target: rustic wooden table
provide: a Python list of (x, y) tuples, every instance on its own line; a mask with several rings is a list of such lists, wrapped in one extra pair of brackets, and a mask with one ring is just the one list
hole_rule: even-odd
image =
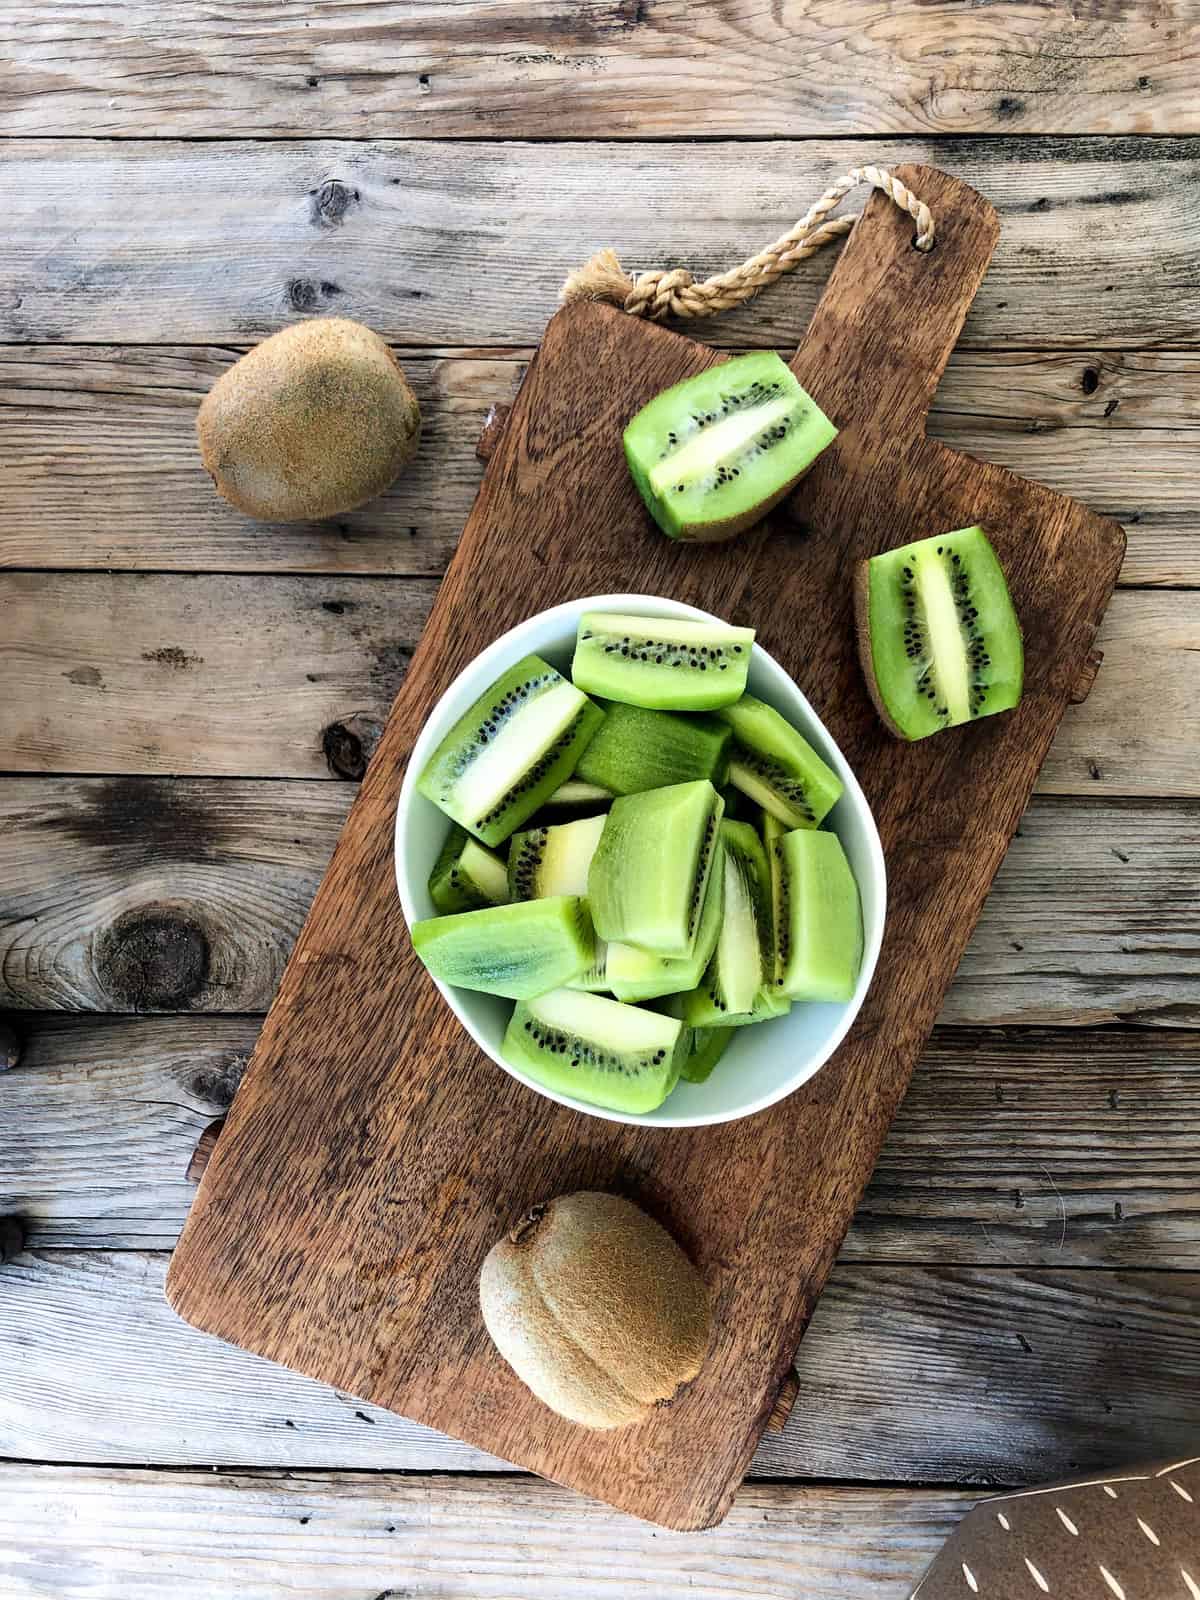
[[(11, 0), (0, 18), (0, 193), (0, 1002), (24, 1042), (20, 1066), (0, 1078), (0, 1210), (25, 1219), (28, 1247), (0, 1272), (0, 1593), (16, 1597), (218, 1600), (601, 1596), (636, 1569), (663, 1595), (898, 1598), (981, 1490), (1198, 1446), (1200, 1418), (1200, 514), (1195, 457), (1200, 321), (1200, 29), (1183, 0), (1049, 8), (1033, 0), (901, 5), (595, 0), (554, 11), (522, 0), (121, 6), (99, 14), (79, 0)], [(938, 436), (1076, 495), (1129, 528), (1129, 556), (1101, 638), (1106, 660), (1089, 700), (1069, 714), (797, 1362), (801, 1396), (784, 1433), (768, 1437), (728, 1523), (698, 1537), (659, 1532), (506, 1469), (503, 1463), (192, 1333), (166, 1309), (162, 1275), (192, 1192), (184, 1173), (200, 1132), (225, 1108), (475, 491), (475, 434), (489, 404), (508, 398), (568, 268), (609, 242), (634, 266), (673, 262), (715, 271), (773, 236), (848, 164), (910, 159), (943, 165), (981, 189), (1001, 210), (1003, 239), (934, 408)], [(287, 321), (324, 310), (359, 316), (393, 340), (426, 409), (419, 463), (385, 500), (328, 526), (255, 527), (214, 497), (192, 445), (196, 401), (239, 351)], [(830, 267), (825, 260), (700, 334), (723, 346), (794, 345)]]

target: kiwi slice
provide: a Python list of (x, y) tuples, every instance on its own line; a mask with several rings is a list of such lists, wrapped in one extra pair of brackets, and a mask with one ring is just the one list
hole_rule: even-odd
[(727, 539), (753, 525), (784, 497), (838, 432), (775, 352), (754, 352), (720, 364), (659, 394), (632, 418), (623, 435), (626, 459), (641, 496), (658, 525), (672, 538), (710, 542)]
[(512, 839), (507, 868), (508, 899), (523, 900), (565, 895), (586, 895), (588, 870), (605, 822), (605, 817), (601, 815), (517, 833)]
[(571, 778), (559, 786), (544, 802), (546, 808), (562, 809), (605, 804), (613, 798), (612, 793), (598, 785), (581, 781), (577, 778)]
[(444, 914), (459, 912), (507, 902), (509, 898), (508, 879), (505, 863), (499, 856), (476, 841), (460, 827), (454, 825), (448, 835), (428, 880), (429, 893), (437, 912)]
[(456, 722), (422, 772), (417, 789), (486, 845), (495, 845), (506, 839), (567, 779), (604, 717), (601, 711), (542, 658), (531, 654), (504, 673)]
[(589, 871), (588, 896), (597, 934), (604, 940), (633, 944), (654, 954), (684, 959), (694, 952), (723, 806), (722, 798), (707, 780), (698, 780), (616, 798), (609, 813)]
[(582, 973), (568, 982), (565, 987), (575, 990), (593, 993), (611, 993), (607, 973), (607, 954), (610, 947), (602, 940), (596, 938), (594, 959), (591, 965)]
[(636, 1002), (692, 989), (698, 984), (712, 956), (721, 928), (724, 897), (723, 873), (714, 861), (709, 877), (693, 953), (690, 957), (679, 959), (668, 958), (616, 941), (606, 946), (605, 986), (620, 1000)]
[(585, 971), (594, 961), (594, 938), (586, 903), (581, 897), (563, 896), (501, 905), (418, 921), (411, 928), (413, 949), (432, 975), (445, 983), (515, 999), (525, 999), (564, 984)]
[(571, 676), (578, 688), (613, 701), (655, 710), (678, 711), (707, 711), (734, 702), (744, 691), (755, 630), (684, 618), (657, 618), (618, 613), (586, 612), (580, 618)]
[(859, 652), (871, 696), (887, 728), (900, 739), (913, 740), (1014, 707), (1022, 697), (1024, 660), (1022, 635), (1001, 566), (982, 527), (973, 526), (916, 542), (859, 564), (855, 592)]
[(762, 992), (769, 987), (774, 971), (769, 875), (765, 851), (754, 828), (746, 823), (723, 821), (720, 830), (724, 878), (724, 914), (715, 952), (697, 987), (685, 998), (683, 1016), (695, 1028), (730, 1026), (730, 1019), (739, 1015), (749, 1019)]
[(684, 1026), (676, 1019), (593, 994), (559, 988), (516, 1007), (500, 1049), (505, 1061), (554, 1091), (615, 1110), (636, 1114), (653, 1110), (665, 1100), (678, 1079), (686, 1043)]
[(691, 1029), (691, 1048), (681, 1067), (681, 1078), (689, 1082), (702, 1083), (710, 1076), (734, 1036), (731, 1027), (722, 1027), (710, 1029)]
[(628, 794), (706, 777), (717, 788), (725, 782), (730, 729), (723, 723), (708, 715), (685, 716), (618, 703), (600, 702), (606, 716), (576, 770), (576, 776), (615, 794)]
[(728, 781), (751, 799), (780, 819), (788, 828), (817, 827), (842, 794), (844, 785), (801, 734), (775, 709), (749, 694), (716, 714), (733, 729)]
[(860, 898), (854, 876), (838, 837), (826, 831), (792, 830), (773, 840), (771, 847), (775, 861), (773, 908), (776, 994), (793, 999), (815, 1001), (848, 1001), (853, 993), (861, 963), (863, 939)]

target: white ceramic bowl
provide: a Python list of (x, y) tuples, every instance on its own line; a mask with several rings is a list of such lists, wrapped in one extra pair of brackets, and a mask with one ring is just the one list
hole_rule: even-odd
[[(769, 654), (755, 644), (749, 668), (748, 690), (780, 711), (838, 773), (846, 787), (827, 822), (844, 846), (860, 889), (864, 926), (864, 954), (858, 984), (849, 1003), (796, 1004), (787, 1016), (739, 1029), (717, 1068), (704, 1084), (681, 1082), (659, 1109), (639, 1116), (619, 1113), (551, 1092), (501, 1059), (500, 1048), (513, 1001), (437, 983), (438, 988), (470, 1036), (499, 1066), (536, 1092), (583, 1113), (613, 1121), (669, 1127), (695, 1126), (734, 1120), (770, 1106), (812, 1077), (839, 1045), (860, 1008), (875, 969), (884, 925), (886, 880), (881, 844), (866, 799), (836, 744), (793, 681)], [(526, 654), (538, 653), (568, 676), (580, 614), (587, 609), (714, 620), (710, 614), (670, 599), (633, 594), (588, 597), (543, 611), (501, 636), (468, 665), (434, 707), (414, 747), (401, 788), (396, 818), (395, 863), (400, 900), (408, 924), (434, 914), (426, 883), (450, 823), (440, 810), (416, 790), (417, 778), (446, 732), (495, 679)]]

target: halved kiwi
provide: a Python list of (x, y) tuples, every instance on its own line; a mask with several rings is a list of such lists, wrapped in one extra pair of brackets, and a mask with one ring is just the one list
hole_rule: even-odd
[(601, 815), (516, 833), (511, 841), (507, 870), (508, 897), (514, 901), (565, 895), (586, 895), (588, 871), (605, 822), (605, 817)]
[(895, 736), (910, 741), (1014, 707), (1022, 697), (1024, 660), (1022, 636), (1003, 570), (984, 531), (979, 525), (928, 538), (862, 562), (857, 570), (855, 595), (859, 651), (869, 691), (885, 725)]
[(571, 678), (579, 688), (614, 701), (650, 709), (681, 711), (708, 710), (734, 702), (744, 692), (754, 635), (753, 629), (687, 618), (644, 617), (622, 613), (586, 612), (580, 617)]
[(429, 893), (436, 910), (444, 915), (507, 902), (509, 896), (506, 866), (499, 856), (476, 841), (459, 826), (453, 825), (428, 880)]
[(433, 976), (452, 985), (516, 999), (525, 999), (564, 984), (585, 971), (594, 961), (594, 937), (586, 903), (581, 897), (565, 896), (512, 903), (421, 920), (411, 926), (412, 948)]
[(863, 937), (860, 897), (853, 873), (837, 835), (823, 831), (793, 830), (774, 840), (773, 915), (775, 947), (775, 993), (791, 999), (813, 1001), (848, 1001), (853, 993), (862, 959)]
[(485, 844), (494, 845), (504, 841), (567, 779), (603, 719), (603, 713), (541, 657), (530, 655), (505, 672), (457, 721), (426, 766), (418, 782), (418, 790)]
[(747, 693), (736, 704), (715, 713), (733, 729), (733, 743), (730, 750), (729, 782), (777, 818), (789, 828), (817, 827), (839, 798), (845, 785), (796, 729), (777, 710)]
[(585, 752), (576, 770), (576, 777), (616, 794), (627, 794), (705, 777), (718, 788), (725, 782), (730, 728), (708, 715), (687, 716), (612, 702), (601, 702), (606, 718)]
[(659, 394), (632, 418), (623, 435), (626, 459), (641, 496), (658, 525), (673, 538), (707, 541), (726, 540), (761, 519), (795, 484), (838, 431), (775, 352), (755, 352), (722, 363)]
[(719, 793), (704, 779), (620, 797), (614, 801), (589, 870), (588, 896), (597, 934), (606, 941), (621, 941), (670, 958), (686, 958), (694, 952), (723, 806)]
[(666, 1099), (678, 1078), (685, 1046), (685, 1031), (679, 1020), (590, 993), (560, 988), (517, 1005), (500, 1049), (505, 1060), (554, 1091), (619, 1111), (641, 1113), (655, 1109)]

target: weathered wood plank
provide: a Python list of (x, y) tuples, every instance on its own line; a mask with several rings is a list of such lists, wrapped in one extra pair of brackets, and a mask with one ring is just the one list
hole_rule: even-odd
[(608, 1600), (614, 1591), (614, 1552), (619, 1551), (621, 1577), (633, 1572), (659, 1600), (745, 1600), (746, 1595), (802, 1595), (808, 1600), (892, 1600), (908, 1591), (976, 1494), (941, 1490), (840, 1489), (750, 1482), (741, 1490), (725, 1523), (701, 1539), (653, 1528), (546, 1482), (525, 1478), (425, 1478), (374, 1473), (185, 1473), (10, 1465), (0, 1470), (0, 1578), (13, 1600), (81, 1600), (101, 1592), (128, 1600), (159, 1600), (167, 1591), (178, 1600), (351, 1600), (433, 1594), (485, 1600)]
[[(254, 523), (216, 496), (197, 456), (194, 431), (195, 406), (235, 353), (215, 347), (0, 347), (0, 450), (6, 462), (0, 523), (0, 567), (258, 571), (440, 575), (453, 551), (482, 474), (473, 449), (487, 408), (511, 399), (528, 353), (494, 359), (401, 353), (425, 413), (423, 443), (416, 462), (383, 499), (325, 525), (271, 527)], [(1200, 356), (1176, 352), (959, 353), (940, 387), (929, 430), (955, 447), (1049, 484), (1127, 525), (1130, 545), (1121, 580), (1128, 585), (1200, 585), (1200, 510), (1196, 506), (1191, 459), (1200, 409)]]
[(0, 53), (11, 63), (0, 108), (7, 129), (29, 134), (274, 135), (554, 137), (771, 134), (1200, 132), (1193, 86), (1199, 49), (1194, 14), (1182, 0), (1155, 5), (1149, 27), (1145, 3), (1129, 0), (1059, 16), (1028, 0), (988, 0), (965, 9), (948, 1), (885, 7), (849, 0), (834, 10), (793, 0), (766, 10), (742, 0), (699, 14), (683, 0), (590, 0), (556, 11), (530, 3), (476, 5), (469, 16), (447, 0), (415, 5), (389, 0), (303, 7), (291, 1), (268, 8), (238, 0), (217, 14), (194, 2), (174, 8), (169, 31), (151, 0), (126, 5), (103, 27), (81, 0), (24, 0), (6, 7)]
[[(1128, 1459), (1192, 1451), (1200, 1419), (1200, 1274), (1040, 1269), (869, 1267), (846, 1264), (832, 1276), (799, 1354), (800, 1395), (784, 1433), (765, 1437), (752, 1474), (927, 1482), (1032, 1482)], [(204, 1336), (176, 1319), (161, 1296), (167, 1257), (139, 1251), (25, 1253), (0, 1273), (0, 1346), (15, 1353), (0, 1391), (0, 1454), (42, 1461), (437, 1469), (496, 1468), (493, 1458)]]
[(483, 473), (473, 449), (487, 406), (510, 399), (522, 366), (518, 361), (401, 357), (424, 411), (422, 444), (416, 460), (383, 498), (337, 519), (317, 524), (270, 526), (254, 522), (216, 495), (196, 449), (195, 416), (200, 399), (237, 353), (215, 348), (0, 348), (0, 448), (7, 465), (0, 497), (0, 567), (359, 573), (438, 576), (445, 570)]
[(324, 744), (327, 729), (362, 713), (382, 719), (390, 705), (432, 601), (433, 585), (424, 581), (194, 575), (0, 574), (0, 601), (5, 621), (0, 654), (7, 692), (0, 702), (0, 770), (330, 777)]
[[(0, 1005), (27, 1010), (262, 1011), (268, 1003), (354, 796), (350, 785), (195, 780), (6, 778), (0, 784)], [(944, 1007), (943, 1022), (1077, 1025), (1124, 1021), (1186, 1027), (1200, 1025), (1200, 903), (1194, 867), (1200, 847), (1200, 821), (1187, 805), (1089, 800), (1035, 799), (1011, 847)]]
[[(1050, 348), (1194, 346), (1200, 310), (1195, 244), (1200, 225), (1200, 153), (1188, 140), (1052, 139), (742, 143), (236, 142), (13, 140), (5, 144), (6, 225), (0, 240), (0, 341), (208, 343), (253, 339), (298, 316), (326, 309), (359, 318), (406, 346), (537, 342), (566, 273), (599, 246), (612, 244), (631, 268), (679, 263), (703, 274), (738, 262), (790, 224), (848, 163), (926, 162), (948, 169), (984, 194), (1000, 210), (1004, 232), (993, 265), (966, 323), (964, 346)], [(784, 286), (694, 332), (724, 345), (796, 346), (833, 262), (828, 251)]]
[[(359, 714), (384, 720), (432, 601), (433, 583), (424, 580), (299, 576), (0, 573), (0, 601), (5, 621), (0, 660), (8, 692), (0, 701), (0, 771), (304, 777), (330, 776), (323, 740), (330, 726)], [(1180, 796), (1200, 795), (1200, 701), (1194, 692), (1200, 636), (1200, 602), (1188, 592), (1125, 591), (1115, 596), (1100, 631), (1105, 664), (1085, 705), (1069, 708), (1038, 783), (1042, 793)], [(760, 641), (773, 648), (773, 618), (756, 615)]]
[[(1200, 1268), (1200, 1034), (1132, 1031), (1078, 1033), (940, 1030), (935, 1034), (893, 1128), (842, 1252), (843, 1261), (899, 1261), (950, 1264)], [(22, 1215), (31, 1247), (171, 1249), (195, 1191), (184, 1172), (200, 1132), (226, 1108), (258, 1029), (257, 1018), (97, 1019), (44, 1015), (28, 1019), (25, 1062), (2, 1087), (7, 1132), (0, 1144), (0, 1211)]]

